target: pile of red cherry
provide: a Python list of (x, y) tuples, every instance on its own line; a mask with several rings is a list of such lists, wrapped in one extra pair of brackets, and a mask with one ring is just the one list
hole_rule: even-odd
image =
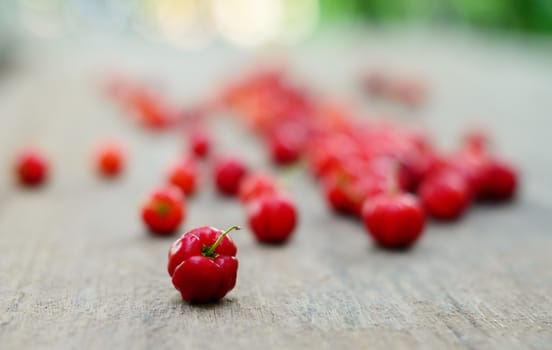
[[(387, 122), (376, 121), (360, 122), (346, 109), (317, 100), (295, 86), (278, 69), (257, 72), (225, 86), (217, 99), (188, 110), (175, 108), (162, 97), (132, 79), (118, 77), (109, 81), (108, 94), (145, 127), (155, 129), (183, 127), (188, 131), (189, 151), (177, 159), (167, 172), (165, 184), (153, 190), (143, 203), (140, 214), (151, 234), (168, 235), (175, 233), (186, 216), (188, 199), (196, 192), (200, 177), (199, 162), (210, 155), (212, 141), (204, 120), (216, 109), (230, 109), (238, 120), (255, 132), (265, 144), (268, 154), (276, 165), (304, 163), (318, 183), (330, 207), (337, 212), (361, 218), (367, 231), (378, 245), (385, 248), (396, 249), (410, 247), (422, 235), (427, 216), (440, 220), (457, 220), (476, 201), (506, 202), (514, 197), (518, 181), (517, 170), (490, 152), (487, 137), (479, 132), (470, 132), (461, 148), (453, 154), (442, 154), (422, 131)], [(221, 299), (235, 286), (238, 264), (236, 257), (237, 248), (227, 233), (240, 227), (234, 226), (224, 232), (211, 227), (196, 228), (183, 234), (170, 248), (168, 270), (175, 288), (179, 290), (184, 301), (205, 302)], [(297, 212), (293, 201), (278, 184), (276, 178), (268, 173), (249, 169), (239, 157), (216, 155), (212, 162), (213, 181), (220, 195), (237, 197), (247, 213), (249, 226), (258, 242), (268, 244), (282, 244), (288, 241), (296, 226)], [(420, 84), (391, 84), (371, 75), (364, 85), (370, 93), (396, 97), (408, 105), (419, 105), (425, 95)], [(37, 150), (25, 150), (17, 159), (16, 170), (21, 183), (35, 186), (46, 180), (48, 169), (46, 158)], [(105, 142), (95, 151), (95, 164), (100, 174), (111, 179), (124, 170), (126, 156), (122, 145), (115, 142)]]
[[(413, 244), (422, 234), (427, 215), (439, 220), (457, 220), (474, 201), (506, 201), (514, 197), (518, 179), (516, 169), (490, 152), (486, 135), (475, 131), (468, 134), (460, 150), (451, 154), (445, 154), (432, 145), (427, 135), (422, 131), (387, 122), (375, 121), (358, 122), (349, 111), (337, 106), (318, 103), (286, 80), (281, 72), (269, 71), (255, 74), (229, 86), (225, 92), (223, 101), (240, 112), (237, 116), (264, 138), (272, 158), (278, 164), (293, 162), (303, 157), (312, 174), (318, 181), (328, 203), (335, 211), (360, 217), (364, 222), (367, 230), (378, 244), (386, 248), (404, 248)], [(423, 101), (424, 91), (419, 82), (412, 80), (392, 80), (384, 76), (370, 76), (366, 83), (370, 92), (396, 97), (401, 103), (416, 105)]]

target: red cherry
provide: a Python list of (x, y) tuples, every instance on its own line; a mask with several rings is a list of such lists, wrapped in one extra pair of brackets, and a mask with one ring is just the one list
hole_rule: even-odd
[(273, 162), (277, 164), (288, 164), (297, 161), (300, 157), (304, 148), (305, 138), (305, 132), (295, 125), (279, 126), (269, 139), (269, 148)]
[(365, 226), (372, 237), (380, 246), (387, 248), (405, 248), (410, 246), (415, 243), (422, 233), (425, 222), (425, 214), (419, 202), (416, 197), (410, 194), (384, 194), (367, 200), (363, 207), (362, 213)]
[(369, 161), (358, 157), (348, 156), (341, 159), (339, 164), (334, 166), (334, 170), (323, 178), (324, 193), (328, 202), (336, 211), (361, 216), (363, 203), (367, 199), (389, 191), (397, 191), (401, 188), (406, 187), (406, 176), (408, 175), (401, 165), (395, 160), (381, 157), (372, 159)]
[(30, 186), (37, 186), (43, 183), (47, 178), (49, 170), (47, 159), (45, 155), (38, 150), (34, 149), (27, 149), (20, 152), (17, 156), (15, 167), (19, 182), (23, 185)]
[(275, 194), (277, 191), (277, 184), (275, 179), (271, 176), (265, 173), (261, 172), (257, 172), (246, 175), (241, 182), (239, 190), (239, 197), (242, 203), (247, 203), (255, 199), (265, 195)]
[(350, 214), (354, 212), (353, 205), (351, 202), (351, 198), (349, 194), (348, 188), (350, 187), (350, 180), (346, 178), (341, 178), (336, 175), (334, 176), (326, 176), (323, 181), (323, 185), (324, 193), (326, 200), (332, 209), (339, 213), (346, 214)]
[(458, 173), (450, 171), (446, 171), (426, 179), (421, 185), (419, 191), (420, 198), (429, 215), (435, 218), (443, 220), (453, 220), (459, 218), (469, 206), (471, 198), (471, 190), (469, 184), (465, 178)]
[(483, 154), (477, 152), (467, 151), (462, 152), (452, 156), (452, 157), (441, 162), (436, 162), (430, 173), (426, 175), (429, 177), (442, 172), (452, 171), (461, 174), (467, 181), (470, 187), (470, 190), (474, 197), (480, 198), (487, 182), (487, 174), (489, 159)]
[(292, 201), (286, 196), (279, 194), (263, 196), (254, 200), (247, 206), (247, 210), (250, 226), (255, 236), (259, 242), (277, 244), (283, 243), (287, 241), (291, 235), (295, 227), (297, 219), (296, 209)]
[(386, 192), (387, 188), (387, 182), (369, 176), (357, 178), (335, 175), (325, 177), (323, 181), (324, 194), (327, 201), (334, 210), (339, 213), (356, 215), (360, 216), (363, 203), (366, 199), (380, 194)]
[(516, 169), (504, 162), (499, 160), (491, 160), (487, 168), (485, 185), (481, 195), (481, 199), (495, 201), (504, 201), (512, 199), (515, 195), (518, 181), (518, 175)]
[(200, 227), (187, 232), (180, 238), (172, 244), (169, 253), (168, 271), (174, 286), (181, 294), (183, 299), (190, 302), (209, 302), (221, 299), (235, 286), (238, 266), (238, 261), (236, 257), (237, 249), (232, 240), (228, 235), (229, 232), (240, 227), (234, 226), (224, 232), (212, 227)]
[(247, 173), (247, 169), (243, 162), (240, 159), (231, 157), (224, 157), (217, 160), (214, 167), (215, 183), (219, 192), (226, 195), (237, 195), (241, 181)]
[(141, 213), (143, 221), (149, 229), (151, 233), (159, 235), (172, 235), (186, 216), (186, 204), (185, 199), (181, 192), (178, 188), (171, 186), (157, 188), (151, 193), (143, 204)]
[(125, 164), (125, 160), (123, 148), (121, 145), (115, 142), (109, 142), (101, 145), (98, 149), (96, 153), (96, 164), (97, 170), (100, 175), (107, 177), (115, 177), (121, 173), (124, 168)]
[(349, 197), (351, 198), (352, 210), (356, 216), (361, 217), (363, 205), (366, 200), (388, 192), (389, 190), (389, 179), (366, 176), (367, 177), (360, 177), (354, 181), (349, 189)]
[(152, 129), (162, 129), (167, 127), (173, 123), (174, 119), (174, 111), (158, 96), (143, 88), (137, 88), (130, 95), (127, 102), (128, 106), (136, 113), (139, 121), (145, 126)]
[(167, 178), (169, 183), (177, 187), (187, 196), (191, 195), (195, 192), (196, 186), (196, 180), (198, 177), (198, 168), (197, 163), (194, 158), (190, 157), (181, 160), (174, 164), (169, 171)]
[(202, 158), (206, 157), (209, 151), (210, 147), (211, 141), (209, 136), (205, 130), (197, 129), (192, 132), (190, 136), (190, 147), (193, 153), (198, 157)]

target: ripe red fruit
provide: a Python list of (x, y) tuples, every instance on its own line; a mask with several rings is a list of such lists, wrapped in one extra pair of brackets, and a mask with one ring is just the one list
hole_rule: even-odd
[(172, 124), (174, 119), (174, 113), (170, 107), (158, 96), (143, 88), (138, 88), (130, 94), (127, 102), (129, 106), (137, 115), (140, 122), (145, 126), (152, 129), (162, 129)]
[(418, 200), (412, 194), (384, 194), (367, 200), (363, 207), (362, 213), (365, 226), (372, 237), (380, 246), (393, 249), (410, 247), (422, 234), (425, 222), (425, 214)]
[(467, 151), (463, 151), (439, 162), (435, 163), (433, 169), (426, 175), (430, 177), (433, 175), (445, 172), (452, 171), (461, 175), (467, 180), (472, 194), (475, 198), (480, 198), (487, 182), (487, 173), (489, 161), (488, 157), (485, 155), (477, 152)]
[(277, 184), (275, 179), (271, 176), (267, 174), (260, 172), (257, 172), (246, 175), (241, 182), (238, 195), (242, 203), (247, 203), (255, 199), (265, 195), (274, 194), (277, 192)]
[(327, 175), (323, 180), (324, 193), (327, 201), (334, 210), (339, 213), (361, 216), (362, 206), (366, 199), (386, 192), (388, 187), (388, 181), (384, 178), (380, 178), (373, 175), (358, 176), (354, 177), (350, 176), (344, 176), (339, 174)]
[(174, 286), (180, 292), (183, 299), (190, 302), (209, 302), (216, 301), (224, 297), (235, 286), (238, 266), (238, 261), (235, 256), (237, 249), (231, 238), (227, 234), (231, 231), (240, 227), (234, 226), (224, 232), (211, 227), (205, 227), (197, 228), (187, 232), (171, 245), (168, 256), (168, 271)]
[(445, 171), (441, 173), (430, 177), (422, 183), (418, 192), (424, 207), (427, 211), (429, 215), (437, 219), (446, 220), (453, 220), (459, 218), (469, 206), (471, 198), (471, 191), (470, 186), (466, 179), (458, 173), (450, 171)]
[(264, 243), (272, 243), (274, 244), (283, 243), (289, 239), (295, 227), (297, 219), (296, 209), (292, 201), (286, 196), (279, 194), (263, 196), (253, 201), (247, 206), (247, 210), (250, 226), (257, 240)]
[(190, 136), (190, 146), (192, 153), (201, 158), (206, 157), (210, 149), (211, 140), (209, 136), (205, 130), (197, 129), (192, 132)]
[(196, 186), (196, 180), (198, 176), (198, 169), (197, 162), (192, 157), (188, 157), (181, 160), (174, 164), (170, 169), (168, 175), (168, 182), (173, 185), (177, 187), (187, 196), (191, 195), (195, 192)]
[[(348, 188), (350, 187), (349, 180), (340, 179), (338, 176), (326, 176), (323, 181), (323, 185), (324, 193), (326, 200), (330, 205), (332, 209), (339, 213), (346, 214), (351, 214), (355, 211), (353, 208), (357, 198), (351, 198)], [(359, 196), (357, 200), (362, 200)]]
[(120, 174), (123, 169), (125, 165), (125, 161), (124, 152), (122, 146), (114, 142), (109, 142), (101, 145), (98, 149), (96, 153), (96, 163), (97, 171), (102, 175), (106, 177), (115, 177)]
[(217, 160), (214, 167), (215, 183), (217, 188), (220, 193), (228, 195), (237, 195), (241, 181), (247, 173), (247, 168), (241, 160), (231, 157), (225, 157)]
[(509, 200), (514, 197), (517, 188), (518, 178), (517, 171), (511, 165), (499, 160), (491, 160), (487, 166), (485, 186), (482, 191), (480, 198), (485, 200), (498, 201), (504, 201)]
[(169, 235), (175, 232), (178, 227), (185, 217), (186, 213), (186, 203), (183, 195), (179, 189), (172, 186), (158, 188), (149, 195), (142, 207), (142, 218), (144, 222), (149, 229), (151, 233), (161, 235)]
[(17, 156), (15, 168), (18, 179), (21, 184), (28, 186), (37, 186), (44, 182), (47, 178), (49, 169), (47, 160), (44, 154), (35, 149), (28, 149), (20, 152)]
[(280, 127), (274, 131), (272, 135), (269, 139), (269, 148), (273, 162), (276, 164), (287, 164), (292, 163), (298, 160), (303, 152), (305, 141), (305, 132), (297, 127), (295, 126), (287, 126), (283, 127)]

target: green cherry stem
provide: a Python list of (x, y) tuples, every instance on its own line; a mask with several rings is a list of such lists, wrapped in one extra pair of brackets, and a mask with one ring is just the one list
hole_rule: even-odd
[(219, 236), (213, 245), (211, 245), (207, 251), (205, 251), (204, 255), (209, 257), (210, 256), (214, 256), (214, 252), (224, 237), (234, 230), (239, 230), (242, 228), (240, 227), (235, 225), (229, 228)]

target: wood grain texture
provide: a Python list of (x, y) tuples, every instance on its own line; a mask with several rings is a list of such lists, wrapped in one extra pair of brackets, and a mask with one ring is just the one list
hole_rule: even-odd
[[(148, 237), (137, 217), (139, 203), (148, 190), (160, 182), (167, 164), (182, 151), (181, 134), (148, 134), (131, 125), (97, 90), (103, 68), (115, 65), (149, 77), (156, 77), (174, 97), (186, 102), (207, 91), (219, 78), (252, 58), (223, 48), (188, 54), (115, 44), (89, 48), (75, 43), (33, 44), (21, 51), (15, 70), (3, 74), (0, 83), (0, 154), (3, 170), (0, 174), (0, 349), (118, 349), (239, 349), (250, 348), (297, 349), (316, 346), (321, 349), (366, 348), (507, 349), (548, 349), (552, 343), (552, 239), (550, 235), (552, 200), (549, 132), (552, 128), (552, 52), (520, 44), (501, 44), (473, 39), (438, 37), (424, 39), (396, 34), (376, 37), (352, 35), (318, 40), (291, 53), (293, 66), (317, 92), (362, 101), (355, 89), (355, 73), (364, 65), (382, 65), (427, 76), (431, 89), (431, 99), (424, 109), (412, 113), (387, 106), (361, 102), (360, 108), (392, 111), (405, 120), (425, 124), (436, 136), (436, 142), (451, 147), (466, 124), (481, 123), (493, 129), (499, 152), (517, 163), (523, 170), (523, 192), (515, 204), (497, 207), (476, 206), (461, 222), (450, 224), (431, 223), (419, 245), (407, 252), (395, 253), (379, 250), (370, 243), (358, 221), (331, 215), (314, 183), (303, 173), (288, 183), (300, 209), (300, 225), (293, 240), (286, 247), (266, 247), (256, 244), (247, 230), (234, 234), (240, 265), (237, 287), (221, 303), (195, 307), (182, 302), (166, 273), (167, 248), (173, 240)], [(222, 227), (244, 223), (244, 213), (237, 203), (215, 195), (205, 166), (202, 191), (191, 200), (185, 228), (206, 225)], [(15, 149), (30, 142), (41, 145), (51, 156), (54, 168), (51, 183), (36, 192), (15, 187), (9, 167)], [(111, 183), (96, 178), (90, 168), (90, 152), (98, 141), (111, 136), (119, 137), (130, 146), (130, 168), (123, 178)], [(255, 167), (268, 167), (256, 139), (223, 118), (213, 124), (219, 138), (218, 151), (239, 152)]]

